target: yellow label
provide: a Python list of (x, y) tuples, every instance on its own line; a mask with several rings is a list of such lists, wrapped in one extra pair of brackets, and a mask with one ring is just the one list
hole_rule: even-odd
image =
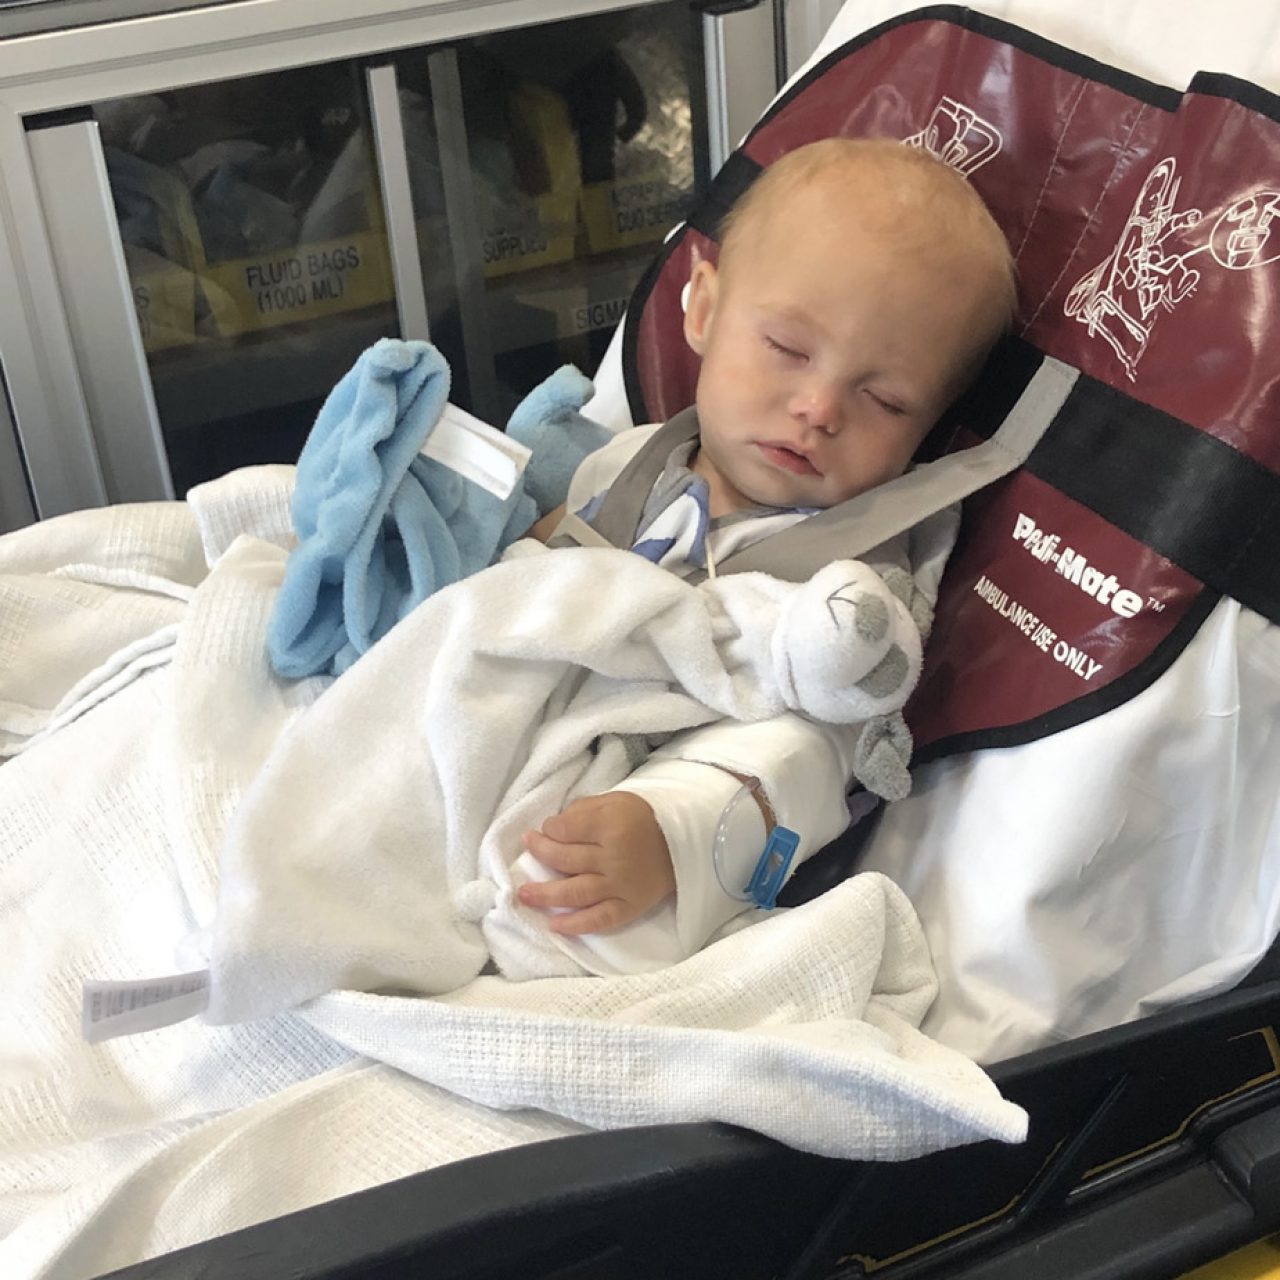
[(188, 270), (137, 246), (126, 246), (125, 251), (136, 315), (144, 349), (149, 352), (190, 344), (195, 340), (195, 275)]
[(195, 340), (194, 322), (195, 277), (189, 272), (176, 269), (169, 272), (152, 274), (136, 278), (132, 283), (133, 298), (144, 349), (149, 352), (190, 344)]
[(200, 279), (218, 330), (224, 337), (313, 320), (386, 302), (394, 297), (385, 234), (366, 230), (341, 238), (300, 245), (295, 249), (206, 265)]
[[(541, 86), (523, 82), (512, 94), (512, 108), (525, 123), (540, 150), (550, 189), (532, 199), (517, 192), (501, 192), (508, 206), (482, 214), (482, 272), (488, 279), (569, 260), (574, 256), (578, 201), (581, 179), (577, 145), (562, 98)], [(489, 192), (491, 200), (500, 193)]]
[(659, 170), (651, 176), (635, 176), (610, 182), (587, 184), (582, 189), (582, 212), (591, 251), (599, 252), (659, 242), (683, 216), (687, 200), (665, 180)]
[(1254, 1244), (1218, 1260), (1204, 1265), (1183, 1275), (1182, 1280), (1276, 1280), (1280, 1275), (1280, 1245), (1273, 1239)]
[(573, 257), (576, 227), (572, 220), (567, 223), (559, 216), (562, 211), (552, 197), (540, 197), (535, 201), (536, 215), (526, 221), (494, 227), (486, 231), (482, 240), (483, 275), (488, 279), (569, 260)]

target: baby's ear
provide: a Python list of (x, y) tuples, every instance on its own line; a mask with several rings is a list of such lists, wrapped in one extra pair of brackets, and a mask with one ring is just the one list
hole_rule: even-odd
[(714, 314), (718, 293), (719, 280), (716, 266), (708, 260), (702, 260), (695, 266), (688, 284), (683, 328), (687, 343), (694, 352), (701, 356), (705, 353), (711, 321)]

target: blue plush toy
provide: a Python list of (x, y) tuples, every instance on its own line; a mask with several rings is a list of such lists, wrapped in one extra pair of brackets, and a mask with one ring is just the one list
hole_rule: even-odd
[(594, 393), (593, 384), (573, 365), (564, 365), (531, 391), (513, 412), (507, 425), (507, 434), (532, 450), (523, 478), (524, 492), (533, 499), (540, 516), (548, 513), (564, 502), (572, 476), (583, 459), (610, 439), (613, 433), (580, 414), (581, 408)]
[(268, 652), (275, 671), (290, 678), (345, 670), (412, 609), (442, 587), (493, 563), (508, 544), (525, 533), (534, 521), (563, 502), (574, 470), (586, 455), (610, 439), (610, 431), (582, 416), (579, 410), (594, 391), (591, 382), (570, 365), (560, 369), (528, 395), (512, 414), (507, 433), (533, 451), (520, 484), (503, 500), (420, 452), (447, 403), (451, 375), (443, 356), (428, 342), (383, 339), (363, 353), (326, 399), (299, 458), (292, 508), (298, 544), (291, 554), (268, 629)]

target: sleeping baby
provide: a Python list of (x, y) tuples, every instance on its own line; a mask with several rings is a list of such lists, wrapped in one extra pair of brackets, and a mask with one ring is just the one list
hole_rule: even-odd
[[(566, 502), (509, 546), (499, 562), (450, 584), (410, 611), (305, 712), (244, 797), (221, 849), (219, 903), (206, 955), (213, 973), (210, 1021), (262, 1016), (335, 988), (451, 992), (489, 967), (510, 978), (642, 973), (680, 962), (766, 898), (747, 890), (763, 868), (771, 881), (847, 828), (850, 780), (887, 799), (906, 794), (910, 738), (899, 713), (917, 677), (932, 598), (957, 524), (956, 510), (897, 497), (913, 453), (1012, 320), (1015, 281), (1004, 237), (966, 181), (935, 159), (893, 142), (830, 140), (800, 148), (768, 167), (728, 218), (718, 264), (698, 261), (689, 283), (683, 333), (701, 361), (695, 405), (664, 424), (622, 430), (574, 471)], [(770, 835), (792, 834), (791, 853), (769, 861)]]
[[(657, 452), (635, 521), (623, 539), (630, 548), (687, 579), (734, 568), (749, 549), (768, 540), (785, 557), (786, 531), (903, 473), (928, 430), (967, 383), (1012, 318), (1016, 301), (1013, 269), (1005, 238), (965, 179), (929, 155), (889, 141), (830, 139), (799, 148), (768, 167), (726, 220), (718, 266), (701, 260), (691, 275), (684, 326), (687, 343), (702, 358), (694, 408), (661, 427), (626, 430), (584, 462), (570, 486), (568, 527), (563, 508), (540, 521), (531, 533), (556, 545), (580, 523), (609, 521), (617, 480), (643, 451)], [(527, 906), (552, 911), (550, 930), (569, 937), (615, 930), (643, 916), (676, 892), (682, 862), (707, 859), (705, 837), (693, 851), (682, 849), (681, 799), (668, 770), (655, 788), (642, 770), (613, 792), (578, 800), (525, 836), (527, 850), (561, 877), (523, 884), (518, 899)], [(753, 794), (766, 832), (776, 824), (778, 810), (795, 811), (775, 790)], [(814, 810), (839, 811), (847, 779), (826, 771), (836, 789)], [(759, 775), (746, 745), (740, 757), (749, 770), (725, 770), (741, 783)], [(890, 615), (889, 626), (901, 632), (915, 626), (906, 608)], [(758, 822), (749, 846), (764, 847)], [(699, 785), (697, 770), (687, 774), (691, 790)], [(840, 555), (838, 534), (826, 554)]]

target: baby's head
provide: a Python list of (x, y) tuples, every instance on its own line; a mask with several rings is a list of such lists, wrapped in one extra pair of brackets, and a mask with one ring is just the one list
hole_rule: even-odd
[(769, 167), (736, 205), (725, 224), (718, 266), (703, 261), (693, 271), (684, 326), (686, 340), (703, 359), (696, 392), (702, 442), (693, 468), (710, 481), (713, 515), (748, 506), (828, 507), (901, 474), (938, 416), (974, 376), (991, 346), (1012, 322), (1016, 302), (1013, 266), (1005, 238), (966, 179), (925, 153), (891, 141), (831, 139), (798, 148)]

